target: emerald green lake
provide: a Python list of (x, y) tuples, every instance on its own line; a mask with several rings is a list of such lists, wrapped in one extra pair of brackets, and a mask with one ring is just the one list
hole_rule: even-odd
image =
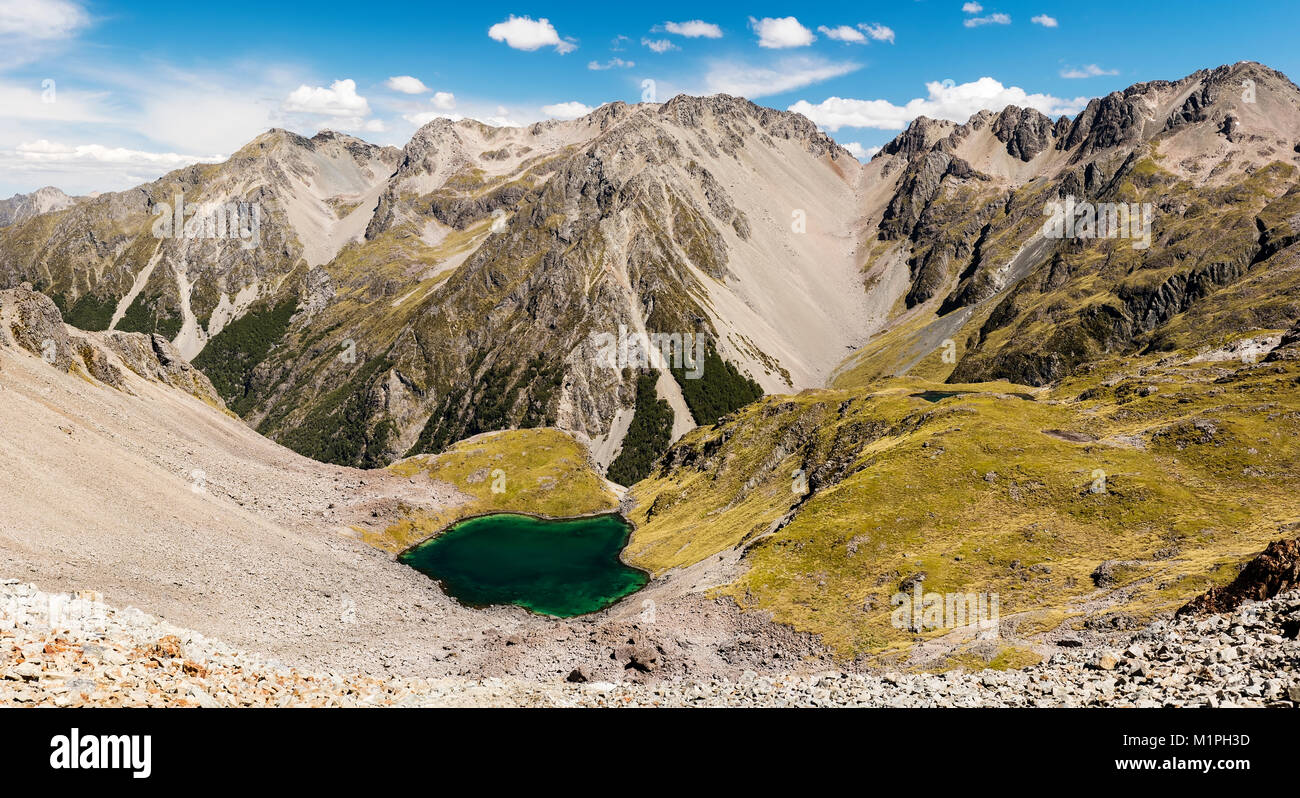
[(615, 514), (560, 520), (545, 520), (517, 514), (499, 513), (461, 521), (436, 537), (402, 554), (398, 559), (440, 582), (444, 591), (467, 606), (480, 607), (512, 603), (541, 614), (568, 617), (599, 611), (645, 586), (649, 575), (622, 562), (618, 556), (630, 537), (631, 528), (623, 518)]

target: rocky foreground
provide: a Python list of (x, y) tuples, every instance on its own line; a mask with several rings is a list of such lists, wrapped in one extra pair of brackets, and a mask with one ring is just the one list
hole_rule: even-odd
[(157, 620), (134, 608), (120, 610), (104, 604), (96, 593), (50, 594), (15, 580), (0, 581), (0, 706), (180, 706), (203, 707), (276, 706), (737, 706), (1021, 707), (1030, 706), (1300, 706), (1300, 589), (1241, 606), (1229, 614), (1160, 620), (1107, 649), (1071, 648), (1025, 670), (980, 672), (852, 674), (833, 672), (807, 678), (745, 673), (738, 681), (554, 684), (500, 680), (392, 680), (332, 673), (305, 673)]

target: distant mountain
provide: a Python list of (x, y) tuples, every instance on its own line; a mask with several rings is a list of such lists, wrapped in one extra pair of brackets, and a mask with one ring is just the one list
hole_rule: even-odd
[[(560, 427), (586, 445), (604, 474), (630, 485), (620, 505), (635, 527), (623, 557), (655, 574), (665, 610), (684, 597), (719, 596), (817, 637), (843, 658), (896, 667), (1015, 667), (1054, 650), (1055, 641), (1125, 628), (1201, 593), (1300, 519), (1300, 332), (1300, 90), (1281, 73), (1245, 62), (1113, 92), (1066, 119), (1015, 107), (978, 113), (963, 124), (920, 118), (863, 165), (801, 117), (730, 97), (677, 97), (663, 104), (607, 105), (580, 119), (512, 129), (438, 119), (398, 151), (329, 132), (309, 138), (271, 130), (223, 164), (190, 167), (128, 192), (102, 195), (0, 229), (0, 300), (56, 318), (44, 292), (75, 327), (113, 332), (84, 339), (92, 344), (127, 340), (139, 354), (190, 358), (228, 408), (265, 435), (319, 461), (368, 467), (450, 449), (444, 459), (417, 457), (394, 467), (419, 492), (452, 484), (481, 498), (498, 463), (520, 486), (579, 494), (572, 472), (536, 473), (536, 463), (581, 468), (586, 485), (614, 493), (560, 433), (480, 434), (505, 428)], [(993, 639), (964, 628), (895, 623), (896, 598), (999, 596), (1005, 622)], [(390, 516), (352, 533), (395, 550), (446, 525), (446, 513), (409, 514), (400, 502)], [(702, 335), (700, 369), (627, 357), (641, 334)], [(6, 309), (32, 391), (40, 388), (43, 339)], [(96, 351), (72, 332), (56, 366), (95, 377)], [(740, 635), (727, 632), (726, 662), (746, 662)], [(45, 405), (14, 405), (14, 428)]]
[[(1130, 625), (1231, 579), (1245, 555), (1296, 529), (1300, 480), (1300, 377), (1295, 348), (1300, 305), (1300, 90), (1281, 73), (1245, 61), (1169, 81), (1146, 82), (1092, 101), (1076, 118), (1051, 120), (1027, 108), (978, 113), (964, 125), (918, 118), (865, 167), (858, 182), (865, 275), (872, 295), (892, 309), (880, 332), (839, 367), (828, 389), (765, 399), (679, 440), (633, 490), (635, 531), (624, 557), (632, 564), (704, 585), (825, 641), (847, 658), (869, 655), (889, 667), (1012, 667), (1051, 653), (1050, 640)], [(895, 608), (938, 599), (1000, 596), (1003, 621), (997, 634), (983, 639), (958, 623), (896, 623)]]
[[(53, 297), (73, 325), (161, 333), (207, 373), (232, 408), (265, 434), (319, 460), (374, 466), (500, 427), (557, 426), (583, 437), (602, 466), (613, 461), (631, 428), (637, 476), (663, 449), (655, 425), (669, 424), (671, 439), (737, 409), (762, 392), (783, 393), (909, 372), (967, 381), (1004, 378), (1037, 386), (1059, 379), (1103, 353), (1166, 346), (1251, 323), (1284, 326), (1292, 309), (1284, 289), (1232, 300), (1218, 290), (1250, 281), (1264, 261), (1290, 253), (1300, 92), (1281, 74), (1245, 61), (1172, 81), (1144, 83), (1093, 101), (1077, 118), (1052, 120), (1029, 108), (978, 113), (963, 125), (920, 118), (863, 166), (803, 117), (729, 97), (678, 97), (664, 104), (608, 105), (578, 120), (507, 129), (441, 119), (427, 124), (400, 152), (327, 131), (309, 140), (280, 130), (262, 135), (224, 164), (189, 167), (131, 191), (109, 194), (0, 230), (0, 286), (30, 282)], [(1044, 208), (1067, 199), (1150, 208), (1152, 244), (1140, 250), (1123, 240), (1051, 239), (1043, 234)], [(656, 333), (706, 340), (703, 378), (651, 363), (654, 394), (671, 410), (635, 419), (639, 363), (609, 363), (603, 344)], [(256, 247), (243, 240), (155, 235), (179, 194), (190, 208), (254, 204), (262, 211)]]
[[(276, 130), (257, 139), (224, 164), (190, 167), (131, 191), (104, 195), (60, 214), (43, 216), (0, 233), (0, 285), (30, 282), (56, 299), (69, 322), (89, 329), (122, 329), (161, 333), (211, 375), (229, 404), (263, 432), (320, 460), (371, 465), (443, 446), (477, 432), (511, 426), (557, 425), (587, 437), (602, 464), (612, 461), (634, 412), (637, 376), (600, 357), (599, 336), (699, 335), (706, 361), (715, 364), (698, 384), (660, 369), (655, 392), (672, 407), (675, 436), (759, 394), (821, 385), (846, 350), (863, 342), (884, 313), (870, 314), (855, 257), (852, 214), (859, 163), (802, 117), (728, 97), (678, 98), (661, 105), (609, 105), (582, 119), (512, 129), (438, 119), (421, 129), (400, 153), (327, 132), (309, 140)], [(257, 247), (230, 240), (155, 235), (179, 194), (189, 208), (253, 202), (264, 210)]]
[(64, 209), (73, 205), (78, 200), (53, 187), (45, 187), (28, 194), (17, 194), (7, 200), (0, 200), (0, 228), (20, 223), (40, 214)]
[[(1003, 378), (1034, 385), (1050, 384), (1104, 354), (1176, 347), (1218, 333), (1287, 325), (1296, 316), (1295, 233), (1300, 227), (1296, 173), (1300, 161), (1300, 90), (1283, 75), (1258, 64), (1246, 62), (1196, 73), (1176, 82), (1152, 81), (1092, 101), (1076, 118), (1052, 121), (1030, 108), (978, 113), (964, 125), (919, 118), (868, 165), (864, 180), (890, 187), (866, 213), (877, 238), (867, 264), (868, 274), (892, 289), (902, 309), (890, 323), (891, 332), (856, 354), (839, 378), (842, 385), (875, 375), (925, 372), (967, 382)], [(1100, 212), (1149, 213), (1149, 234), (1131, 227), (1112, 237), (1095, 237), (1101, 221), (1079, 226), (1078, 235), (1052, 238), (1045, 213), (1070, 201), (1094, 217)], [(954, 341), (954, 356), (944, 365), (940, 344)]]

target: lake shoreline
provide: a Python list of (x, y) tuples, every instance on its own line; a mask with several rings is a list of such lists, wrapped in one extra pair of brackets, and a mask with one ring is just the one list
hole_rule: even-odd
[[(627, 562), (624, 556), (636, 526), (618, 510), (559, 517), (530, 512), (507, 510), (479, 513), (461, 518), (396, 555), (395, 562), (414, 569), (437, 583), (441, 592), (466, 607), (480, 610), (495, 606), (518, 606), (533, 614), (556, 618), (570, 618), (601, 613), (649, 586), (655, 578), (650, 571)], [(616, 588), (605, 580), (615, 579)]]

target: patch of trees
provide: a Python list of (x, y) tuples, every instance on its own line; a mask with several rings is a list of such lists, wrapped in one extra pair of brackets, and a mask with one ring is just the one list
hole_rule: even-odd
[(290, 298), (273, 306), (266, 305), (250, 309), (245, 315), (229, 324), (208, 342), (203, 351), (194, 359), (193, 364), (209, 378), (221, 397), (234, 412), (242, 416), (250, 409), (255, 399), (252, 383), (253, 370), (266, 358), (271, 348), (284, 337), (298, 305), (297, 298)]
[[(706, 351), (703, 372), (686, 368), (674, 368), (670, 369), (681, 388), (683, 396), (697, 424), (706, 426), (714, 424), (722, 417), (762, 397), (764, 391), (756, 382), (740, 372), (731, 362), (724, 360), (711, 345)], [(700, 373), (697, 379), (689, 379), (687, 374)]]
[(609, 479), (622, 485), (629, 486), (648, 476), (655, 463), (670, 447), (674, 414), (667, 401), (658, 398), (656, 388), (657, 374), (643, 374), (638, 377), (634, 415), (618, 455), (608, 468), (607, 475)]

